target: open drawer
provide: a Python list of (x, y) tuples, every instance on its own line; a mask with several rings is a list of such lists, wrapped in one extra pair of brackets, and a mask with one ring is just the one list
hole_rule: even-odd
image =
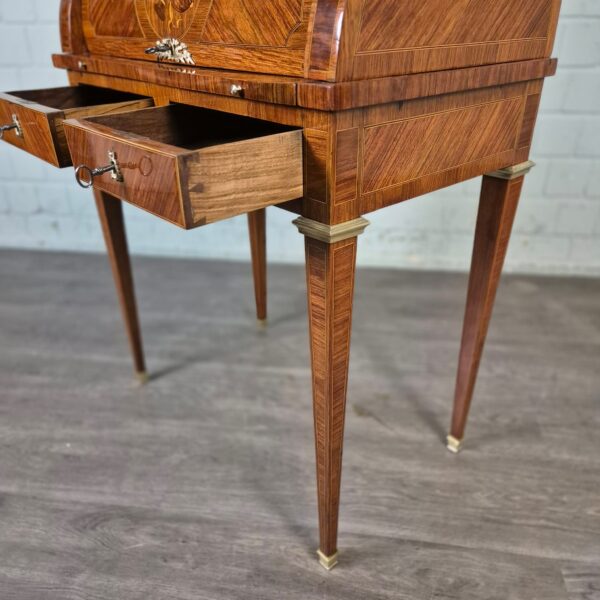
[(65, 121), (65, 131), (74, 164), (79, 166), (77, 173), (78, 182), (85, 187), (92, 185), (184, 228), (195, 227), (301, 197), (303, 193), (302, 131), (269, 122), (201, 108), (175, 104), (114, 115)]
[(58, 167), (64, 167), (72, 165), (62, 125), (64, 119), (114, 113), (153, 106), (151, 99), (128, 93), (88, 86), (77, 86), (5, 93), (0, 93), (0, 127), (5, 141)]

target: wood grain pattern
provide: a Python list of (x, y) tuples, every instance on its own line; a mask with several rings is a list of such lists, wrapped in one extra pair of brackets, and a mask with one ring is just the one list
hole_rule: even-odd
[(123, 172), (124, 182), (113, 181), (109, 173), (97, 179), (94, 185), (186, 229), (249, 212), (276, 203), (295, 199), (302, 196), (302, 133), (298, 131), (255, 120), (178, 105), (173, 105), (119, 115), (66, 121), (65, 126), (74, 162), (95, 168), (107, 164), (108, 151), (115, 151)]
[[(73, 72), (79, 71), (119, 77), (180, 89), (207, 92), (231, 97), (231, 85), (241, 85), (245, 99), (279, 104), (296, 105), (317, 110), (334, 111), (439, 95), (471, 89), (476, 89), (532, 80), (555, 75), (557, 64), (556, 59), (543, 59), (414, 75), (390, 77), (351, 82), (323, 83), (301, 79), (204, 69), (195, 70), (174, 65), (157, 65), (117, 58), (57, 54), (52, 57), (56, 67), (68, 69)], [(80, 61), (84, 63), (85, 69), (79, 66)]]
[[(171, 100), (289, 124), (304, 127), (305, 149), (305, 208), (309, 217), (328, 223), (332, 217), (326, 203), (331, 196), (329, 188), (333, 189), (334, 168), (329, 167), (334, 157), (332, 135), (336, 128), (342, 129), (358, 125), (369, 126), (467, 106), (494, 102), (507, 97), (538, 95), (541, 91), (540, 81), (485, 88), (457, 94), (450, 94), (414, 100), (400, 104), (388, 104), (366, 110), (348, 111), (337, 117), (334, 123), (328, 113), (275, 105), (168, 88), (161, 86), (152, 86), (132, 80), (109, 78), (88, 73), (71, 73), (72, 83), (93, 83), (131, 92), (146, 93), (154, 96), (157, 103)], [(362, 197), (363, 211), (367, 212), (477, 175), (516, 162), (512, 153), (507, 153), (483, 161), (411, 182), (400, 189), (392, 189)]]
[[(118, 58), (110, 58), (98, 56), (81, 56), (69, 54), (58, 54), (53, 56), (54, 65), (59, 68), (119, 77), (151, 84), (166, 86), (172, 89), (182, 89), (206, 92), (231, 97), (231, 85), (242, 86), (244, 99), (279, 104), (296, 105), (296, 78), (245, 73), (212, 69), (195, 70), (185, 67), (167, 63), (155, 64)], [(79, 66), (80, 62), (84, 62), (85, 68)]]
[(57, 167), (66, 167), (72, 164), (62, 125), (65, 118), (83, 118), (88, 116), (117, 113), (152, 106), (152, 100), (113, 90), (81, 86), (14, 92), (7, 94), (0, 94), (0, 123), (11, 123), (13, 113), (19, 119), (23, 132), (23, 137), (18, 137), (14, 131), (7, 132), (4, 137), (5, 141)]
[(97, 35), (102, 36), (112, 36), (126, 38), (144, 37), (139, 21), (135, 16), (135, 0), (119, 0), (118, 9), (114, 2), (107, 2), (100, 0), (89, 0), (86, 15), (89, 22), (94, 24), (94, 29)]
[(60, 154), (60, 144), (53, 134), (56, 120), (62, 117), (61, 111), (34, 104), (24, 105), (24, 102), (13, 94), (0, 94), (0, 124), (8, 125), (13, 123), (13, 114), (18, 119), (23, 131), (23, 136), (18, 136), (15, 130), (6, 131), (3, 137), (4, 141), (55, 166), (67, 166), (63, 163), (68, 162), (68, 158)]
[(334, 206), (356, 201), (358, 195), (359, 139), (359, 131), (357, 127), (349, 130), (339, 131), (336, 136), (335, 175), (335, 186)]
[(129, 255), (121, 201), (103, 192), (94, 190), (95, 200), (99, 218), (103, 233), (125, 327), (133, 359), (135, 371), (140, 376), (145, 375), (146, 370), (141, 331), (138, 317), (134, 283)]
[(350, 344), (356, 251), (356, 237), (332, 245), (306, 237), (306, 258), (309, 320), (310, 330), (317, 473), (320, 540), (319, 550), (328, 557), (337, 553), (337, 539), (345, 410)]
[(306, 183), (305, 198), (321, 204), (326, 205), (328, 201), (328, 184), (329, 176), (328, 172), (330, 151), (329, 147), (330, 137), (326, 131), (314, 130), (305, 129), (305, 172), (304, 176)]
[(271, 205), (303, 197), (302, 131), (289, 131), (251, 139), (207, 147), (183, 156), (180, 165), (185, 184), (184, 195), (190, 206), (194, 226), (203, 225), (249, 212)]
[(349, 81), (542, 58), (550, 56), (561, 0), (533, 0), (525, 5), (517, 0), (502, 0), (491, 5), (483, 0), (409, 0), (401, 11), (394, 0), (378, 0), (363, 4), (358, 0), (274, 0), (267, 3), (257, 0), (226, 0), (187, 2), (180, 0), (129, 0), (117, 3), (112, 0), (68, 0), (64, 0), (62, 22), (65, 48), (88, 48), (92, 54), (150, 60), (143, 50), (161, 37), (175, 37), (187, 43), (197, 66), (306, 77), (326, 81)]
[(364, 4), (358, 52), (363, 53), (402, 49), (429, 48), (439, 46), (445, 47), (460, 44), (481, 44), (500, 41), (545, 38), (550, 24), (551, 0), (533, 0), (525, 4), (518, 0), (500, 0), (492, 4), (484, 0), (405, 0), (400, 11), (395, 0), (373, 0)]
[(343, 24), (345, 29), (346, 2), (342, 0), (318, 0), (316, 7), (309, 49), (309, 60), (307, 74), (310, 79), (335, 80), (336, 76), (339, 47), (339, 31)]
[(523, 101), (521, 96), (491, 103), (414, 118), (367, 128), (365, 132), (363, 193), (367, 194), (440, 172), (511, 150), (515, 148), (521, 120)]
[(492, 87), (543, 78), (555, 74), (557, 65), (556, 59), (541, 59), (469, 68), (456, 69), (438, 72), (370, 79), (352, 82), (327, 83), (303, 81), (297, 83), (297, 104), (304, 107), (330, 111), (337, 111), (441, 95), (473, 89)]
[(134, 145), (123, 134), (116, 136), (111, 128), (82, 121), (69, 120), (64, 123), (66, 135), (74, 165), (85, 165), (93, 169), (108, 165), (110, 161), (108, 156), (109, 152), (114, 152), (123, 174), (124, 182), (112, 180), (110, 172), (94, 179), (94, 187), (120, 199), (128, 202), (181, 227), (185, 227), (188, 220), (183, 208), (179, 183), (177, 165), (180, 148), (168, 149), (163, 145), (144, 142)]
[(248, 212), (248, 221), (252, 264), (256, 306), (257, 320), (264, 321), (267, 317), (267, 256), (266, 252), (267, 248), (266, 237), (266, 211), (264, 208), (253, 212)]
[(521, 131), (518, 142), (518, 149), (525, 148), (529, 148), (531, 144), (541, 99), (541, 92), (536, 94), (532, 94), (528, 96), (526, 101), (521, 129)]
[(376, 0), (363, 5), (351, 79), (362, 79), (423, 72), (549, 57), (549, 40), (553, 37), (556, 18), (556, 8), (561, 0), (533, 0), (525, 4), (517, 0), (503, 0), (491, 4), (485, 0), (410, 0), (403, 4), (403, 10), (398, 10), (397, 3), (392, 0)]
[(452, 436), (459, 440), (463, 439), (470, 406), (496, 294), (523, 183), (524, 177), (506, 180), (485, 176), (483, 180), (478, 218), (476, 228), (468, 293), (459, 361), (452, 421), (450, 432)]
[[(309, 22), (316, 0), (270, 0), (267, 4), (261, 0), (229, 0), (201, 0), (181, 4), (182, 0), (130, 0), (118, 3), (113, 0), (80, 0), (86, 44), (92, 54), (156, 61), (155, 57), (144, 54), (146, 48), (156, 43), (157, 38), (174, 37), (186, 43), (196, 65), (205, 67), (235, 69), (240, 71), (261, 72), (300, 76), (304, 74), (306, 48), (308, 41)], [(135, 23), (140, 27), (132, 28), (131, 23)]]
[(119, 90), (149, 95), (153, 97), (157, 106), (162, 106), (172, 103), (177, 103), (219, 111), (229, 114), (245, 116), (290, 126), (308, 128), (324, 131), (328, 129), (331, 119), (330, 113), (277, 104), (230, 96), (223, 96), (211, 93), (175, 88), (164, 85), (149, 84), (139, 80), (113, 77), (84, 72), (77, 72), (69, 71), (69, 80), (72, 85), (93, 84)]
[(531, 115), (527, 115), (526, 106), (529, 97), (540, 93), (542, 82), (535, 81), (411, 101), (398, 106), (375, 107), (364, 113), (358, 111), (347, 120), (362, 122), (365, 129), (363, 159), (359, 177), (363, 177), (359, 211), (364, 214), (482, 174), (500, 168), (526, 160), (531, 140), (521, 148), (523, 128), (530, 129)]
[(60, 12), (59, 16), (61, 44), (62, 51), (68, 53), (81, 54), (87, 52), (83, 31), (81, 0), (60, 0)]
[(234, 45), (267, 46), (279, 47), (286, 46), (291, 35), (302, 23), (303, 0), (277, 0), (266, 2), (259, 0), (213, 0), (206, 22), (202, 36), (202, 40), (207, 42)]

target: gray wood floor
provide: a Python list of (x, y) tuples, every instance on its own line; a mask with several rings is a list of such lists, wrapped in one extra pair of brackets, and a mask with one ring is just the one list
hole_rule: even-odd
[(256, 329), (248, 265), (148, 259), (134, 261), (148, 361), (154, 379), (145, 387), (135, 386), (105, 257), (1, 251), (0, 255), (0, 599), (5, 600), (325, 599), (476, 600), (599, 600), (600, 596), (600, 280), (507, 277), (502, 284), (463, 454), (452, 457), (442, 444), (449, 418), (466, 284), (464, 275), (369, 270), (359, 271), (349, 395), (340, 534), (341, 564), (328, 574), (316, 563), (316, 506), (303, 269), (273, 266), (270, 271), (270, 322), (267, 330)]

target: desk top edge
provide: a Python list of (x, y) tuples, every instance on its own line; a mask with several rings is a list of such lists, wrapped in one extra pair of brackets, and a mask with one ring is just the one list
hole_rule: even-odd
[(82, 54), (53, 54), (54, 66), (68, 71), (116, 77), (193, 91), (213, 93), (219, 95), (232, 96), (232, 86), (240, 86), (244, 99), (330, 112), (383, 104), (545, 78), (556, 74), (557, 58), (538, 59), (465, 68), (347, 82), (318, 82), (302, 78), (203, 68), (191, 68), (168, 64), (149, 63), (143, 61)]

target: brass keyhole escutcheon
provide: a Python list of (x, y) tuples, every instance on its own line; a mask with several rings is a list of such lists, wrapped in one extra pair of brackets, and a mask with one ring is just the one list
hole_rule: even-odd
[(12, 116), (12, 123), (7, 125), (0, 126), (0, 139), (3, 139), (5, 131), (15, 130), (17, 137), (23, 137), (23, 131), (20, 124), (18, 117), (14, 114)]
[(95, 178), (109, 172), (111, 173), (111, 178), (118, 182), (124, 182), (123, 174), (117, 161), (116, 153), (111, 150), (108, 154), (110, 164), (106, 166), (92, 169), (92, 168), (86, 165), (79, 165), (75, 170), (75, 177), (77, 182), (82, 188), (87, 189), (92, 187)]

